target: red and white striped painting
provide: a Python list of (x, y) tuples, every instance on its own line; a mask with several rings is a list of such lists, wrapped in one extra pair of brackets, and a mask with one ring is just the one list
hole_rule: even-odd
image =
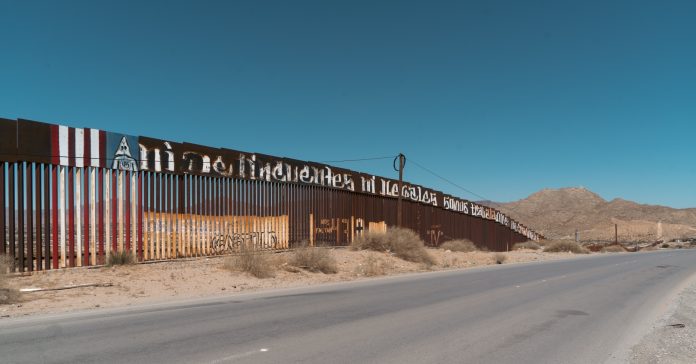
[(103, 130), (84, 128), (76, 128), (60, 125), (51, 125), (52, 153), (52, 159), (54, 164), (66, 166), (79, 167), (107, 167), (106, 147), (107, 133)]

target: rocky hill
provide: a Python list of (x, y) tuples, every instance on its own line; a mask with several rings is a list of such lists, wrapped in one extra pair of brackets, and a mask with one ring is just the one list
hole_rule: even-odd
[(564, 188), (560, 189), (544, 189), (522, 200), (506, 203), (490, 204), (550, 238), (573, 238), (577, 228), (581, 241), (600, 240), (608, 241), (614, 239), (614, 224), (618, 224), (618, 236), (620, 241), (629, 242), (645, 242), (696, 237), (696, 208), (678, 209), (662, 206), (641, 204), (621, 199), (607, 201), (597, 194), (583, 188)]

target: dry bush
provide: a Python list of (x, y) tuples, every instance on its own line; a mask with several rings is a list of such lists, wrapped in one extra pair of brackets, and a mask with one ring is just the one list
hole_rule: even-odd
[(132, 252), (121, 251), (119, 252), (115, 252), (111, 251), (107, 257), (107, 261), (106, 265), (110, 267), (117, 265), (128, 265), (135, 264), (135, 258)]
[(371, 254), (370, 254), (365, 257), (363, 261), (357, 268), (357, 274), (370, 277), (373, 276), (378, 276), (385, 275), (388, 267), (386, 263), (382, 259), (378, 258)]
[(9, 287), (8, 277), (8, 273), (13, 270), (13, 263), (11, 259), (4, 256), (0, 256), (0, 304), (9, 304), (18, 301), (20, 296), (20, 292), (13, 288)]
[(612, 246), (607, 246), (601, 249), (601, 252), (604, 253), (616, 253), (623, 252), (627, 251), (621, 246), (617, 245), (610, 245)]
[(451, 259), (447, 257), (445, 257), (441, 263), (440, 265), (444, 268), (447, 268), (456, 267), (459, 265), (459, 261), (456, 257), (452, 257)]
[(548, 241), (545, 246), (543, 252), (571, 252), (575, 254), (588, 254), (589, 251), (577, 243), (573, 241), (565, 240), (560, 240), (556, 241)]
[(0, 283), (4, 283), (8, 273), (10, 273), (14, 271), (14, 267), (13, 260), (12, 258), (7, 256), (8, 255), (0, 255), (0, 276), (3, 280)]
[(496, 264), (503, 264), (507, 258), (507, 257), (505, 254), (501, 253), (494, 253), (493, 256), (493, 260), (494, 260)]
[(476, 251), (477, 247), (474, 243), (468, 240), (464, 239), (458, 239), (456, 240), (451, 240), (444, 243), (440, 245), (440, 249), (449, 250), (455, 252), (469, 252)]
[(302, 270), (300, 268), (290, 265), (286, 262), (283, 263), (279, 265), (283, 270), (284, 270), (291, 273), (300, 273)]
[(231, 271), (238, 271), (245, 272), (257, 278), (271, 278), (275, 276), (275, 267), (268, 254), (254, 250), (250, 244), (242, 244), (240, 247), (240, 253), (237, 255), (232, 257), (226, 258), (223, 264), (224, 268)]
[(333, 274), (338, 272), (337, 262), (330, 250), (326, 248), (308, 247), (301, 247), (293, 251), (289, 260), (290, 265), (304, 269), (311, 272), (321, 272), (327, 274)]
[(514, 250), (526, 249), (537, 250), (541, 249), (541, 245), (535, 242), (530, 240), (530, 241), (523, 242), (514, 244), (512, 248)]
[(353, 241), (351, 248), (355, 250), (371, 250), (381, 252), (389, 252), (404, 260), (417, 263), (422, 263), (428, 266), (434, 265), (436, 263), (434, 258), (428, 252), (425, 247), (423, 242), (417, 234), (411, 230), (402, 228), (389, 228), (386, 233), (376, 232), (367, 232)]

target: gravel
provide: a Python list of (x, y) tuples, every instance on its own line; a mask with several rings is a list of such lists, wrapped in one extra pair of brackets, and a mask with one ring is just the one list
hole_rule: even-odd
[(693, 283), (681, 292), (673, 309), (658, 321), (651, 332), (632, 348), (630, 357), (633, 364), (686, 363), (696, 363), (696, 283)]

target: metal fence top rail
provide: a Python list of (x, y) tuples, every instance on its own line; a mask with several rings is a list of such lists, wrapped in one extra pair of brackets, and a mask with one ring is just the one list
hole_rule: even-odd
[(14, 120), (0, 118), (0, 162), (31, 162), (73, 167), (95, 167), (136, 172), (141, 171), (156, 172), (179, 175), (194, 175), (282, 183), (311, 185), (388, 198), (398, 198), (400, 193), (405, 200), (494, 221), (532, 240), (542, 239), (541, 235), (496, 209), (419, 185), (404, 182), (400, 191), (398, 180), (363, 173), (326, 164), (221, 148), (210, 147), (184, 142), (176, 142), (141, 136), (135, 136), (87, 128), (77, 128), (22, 119)]

